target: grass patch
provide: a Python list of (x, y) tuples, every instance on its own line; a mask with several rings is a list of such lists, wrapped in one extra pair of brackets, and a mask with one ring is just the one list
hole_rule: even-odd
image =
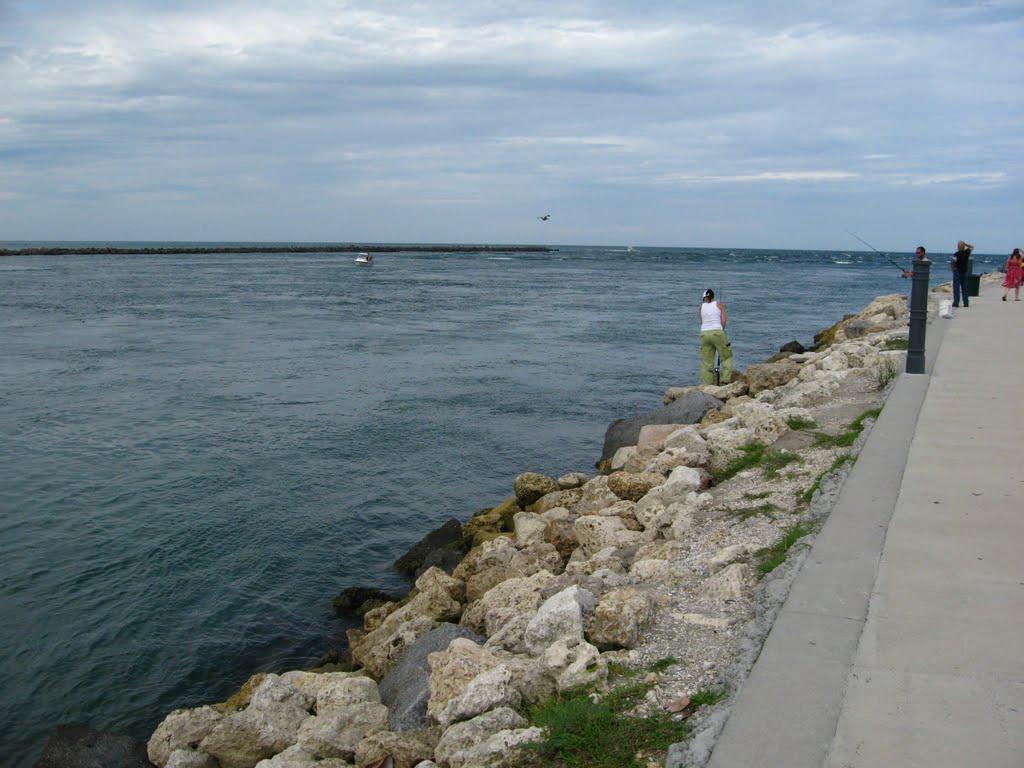
[(764, 470), (765, 476), (771, 478), (776, 477), (781, 469), (793, 462), (799, 461), (799, 456), (795, 453), (784, 450), (779, 450), (775, 451), (767, 451), (763, 454), (761, 464)]
[(646, 684), (637, 683), (619, 686), (595, 702), (587, 689), (562, 694), (528, 710), (527, 716), (531, 724), (545, 729), (543, 741), (525, 746), (519, 751), (523, 768), (643, 768), (647, 763), (647, 759), (665, 751), (672, 744), (689, 735), (685, 723), (674, 721), (668, 713), (658, 711), (647, 717), (632, 717), (626, 714), (640, 702), (649, 689)]
[(902, 338), (888, 338), (885, 342), (883, 349), (891, 351), (896, 350), (908, 350), (908, 339)]
[(651, 672), (662, 672), (680, 663), (675, 657), (669, 656), (654, 662), (646, 668)]
[(772, 492), (766, 491), (758, 493), (753, 493), (747, 492), (743, 493), (743, 498), (747, 500), (759, 500), (767, 498), (771, 495)]
[(759, 553), (757, 568), (758, 576), (762, 578), (769, 574), (785, 561), (789, 550), (795, 542), (812, 532), (813, 528), (810, 524), (800, 522), (790, 527), (779, 542)]
[(838, 447), (851, 447), (863, 431), (865, 421), (869, 419), (876, 419), (881, 412), (881, 408), (874, 408), (866, 411), (851, 422), (842, 433), (835, 435), (819, 432), (815, 432), (816, 446), (829, 448)]
[(850, 454), (843, 454), (836, 457), (830, 466), (819, 474), (811, 486), (804, 491), (798, 494), (798, 498), (805, 503), (809, 503), (812, 499), (814, 495), (820, 488), (821, 484), (825, 477), (834, 472), (846, 463), (855, 460)]
[(740, 447), (741, 455), (730, 461), (717, 477), (718, 482), (722, 482), (747, 469), (759, 466), (763, 468), (766, 477), (775, 477), (780, 469), (793, 462), (799, 460), (799, 456), (792, 452), (783, 450), (775, 451), (769, 451), (760, 443), (752, 442)]
[(727, 686), (718, 690), (704, 689), (690, 696), (691, 706), (695, 707), (706, 706), (712, 706), (725, 699), (728, 694), (728, 687)]
[(812, 419), (805, 418), (800, 416), (791, 416), (786, 419), (786, 422), (790, 429), (797, 431), (807, 430), (817, 426), (816, 422)]
[(886, 357), (875, 367), (875, 381), (877, 389), (880, 391), (884, 390), (888, 385), (898, 374), (898, 370), (896, 362), (890, 357)]
[(740, 519), (745, 520), (758, 515), (764, 515), (769, 517), (773, 517), (775, 512), (777, 512), (781, 509), (773, 503), (765, 503), (760, 505), (747, 507), (737, 508), (730, 511), (731, 515)]

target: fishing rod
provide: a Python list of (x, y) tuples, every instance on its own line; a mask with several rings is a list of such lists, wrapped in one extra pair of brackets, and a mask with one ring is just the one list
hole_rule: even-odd
[(883, 253), (859, 236), (848, 230), (844, 230), (850, 235), (862, 243), (881, 256), (886, 257), (890, 264), (900, 269), (905, 271), (905, 268), (894, 260), (890, 258), (888, 253)]

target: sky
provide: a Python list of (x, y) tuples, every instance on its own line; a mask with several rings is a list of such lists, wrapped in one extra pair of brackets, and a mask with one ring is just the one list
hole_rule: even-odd
[(882, 250), (909, 251), (918, 244), (947, 253), (961, 237), (994, 254), (1024, 243), (1024, 0), (859, 2), (537, 2), (524, 1), (224, 2), (0, 0), (0, 240), (188, 240), (527, 243), (838, 249), (861, 249), (851, 230)]

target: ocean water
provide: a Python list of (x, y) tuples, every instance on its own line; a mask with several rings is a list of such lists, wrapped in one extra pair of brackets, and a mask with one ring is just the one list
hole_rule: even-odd
[[(865, 253), (565, 247), (552, 255), (380, 254), (372, 268), (357, 268), (349, 255), (0, 257), (0, 729), (5, 765), (31, 766), (51, 726), (70, 721), (145, 737), (168, 710), (223, 698), (255, 671), (308, 665), (342, 640), (344, 627), (330, 614), (330, 598), (349, 584), (403, 586), (389, 565), (409, 545), (451, 516), (462, 518), (509, 495), (515, 474), (528, 469), (552, 474), (593, 468), (609, 420), (657, 406), (666, 387), (693, 382), (697, 369), (697, 309), (703, 288), (714, 287), (731, 312), (730, 333), (739, 367), (763, 358), (794, 337), (809, 345), (813, 333), (882, 293), (906, 291), (909, 285), (884, 258)], [(976, 257), (976, 269), (991, 268), (997, 258)]]

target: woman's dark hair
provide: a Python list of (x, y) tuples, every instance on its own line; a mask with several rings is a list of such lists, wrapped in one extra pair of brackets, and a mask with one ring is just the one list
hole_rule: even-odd
[(1021, 249), (1019, 248), (1014, 248), (1013, 253), (1010, 255), (1020, 257), (1021, 255)]
[(715, 295), (713, 290), (709, 288), (704, 293), (703, 297), (705, 301), (711, 299), (709, 300), (714, 300)]

